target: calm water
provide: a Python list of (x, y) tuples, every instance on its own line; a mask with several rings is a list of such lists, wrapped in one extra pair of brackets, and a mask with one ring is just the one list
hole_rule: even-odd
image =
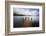
[[(24, 21), (24, 17), (26, 16), (13, 16), (13, 20), (14, 24), (13, 22), (14, 26), (13, 25), (14, 29), (16, 27), (23, 27)], [(39, 27), (39, 16), (29, 16), (28, 15), (30, 22), (32, 17), (32, 22), (33, 26), (31, 27)]]

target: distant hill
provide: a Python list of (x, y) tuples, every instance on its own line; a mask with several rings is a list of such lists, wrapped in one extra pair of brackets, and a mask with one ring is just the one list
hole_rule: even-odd
[[(31, 16), (33, 15), (28, 15), (18, 14), (14, 13), (13, 16)], [(35, 15), (38, 16), (40, 15)]]

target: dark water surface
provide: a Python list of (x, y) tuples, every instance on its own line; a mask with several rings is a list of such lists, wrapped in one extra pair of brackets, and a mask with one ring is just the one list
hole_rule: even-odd
[[(13, 26), (14, 28), (21, 27), (25, 27), (23, 26), (24, 22), (24, 17), (26, 16), (13, 16)], [(29, 16), (29, 20), (31, 20), (32, 17), (32, 22), (33, 26), (31, 27), (39, 27), (39, 16)]]

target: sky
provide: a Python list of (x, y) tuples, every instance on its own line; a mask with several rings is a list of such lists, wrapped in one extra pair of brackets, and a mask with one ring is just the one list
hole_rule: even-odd
[(39, 9), (34, 8), (36, 9), (28, 8), (13, 8), (13, 13), (19, 14), (28, 15), (33, 15), (31, 16), (39, 15)]

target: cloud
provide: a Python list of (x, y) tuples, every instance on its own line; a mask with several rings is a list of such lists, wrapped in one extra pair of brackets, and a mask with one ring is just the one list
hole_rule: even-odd
[(29, 15), (33, 15), (31, 16), (35, 15), (39, 15), (39, 11), (36, 11), (39, 9), (34, 10), (36, 9), (31, 9), (27, 8), (29, 9), (20, 8), (16, 8), (12, 11), (14, 11), (14, 13), (18, 14)]

